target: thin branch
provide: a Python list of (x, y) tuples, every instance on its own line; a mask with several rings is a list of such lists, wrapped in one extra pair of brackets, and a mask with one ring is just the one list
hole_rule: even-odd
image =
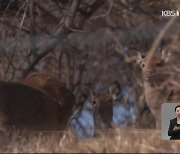
[(91, 16), (90, 20), (95, 19), (102, 17), (105, 17), (109, 15), (111, 11), (114, 1), (115, 0), (111, 0), (110, 3), (109, 7), (106, 13), (92, 17)]
[(40, 48), (37, 55), (35, 56), (32, 55), (32, 57), (26, 61), (25, 62), (24, 66), (23, 64), (22, 67), (23, 71), (21, 75), (20, 73), (20, 77), (25, 76), (29, 73), (38, 62), (50, 52), (58, 45), (59, 45), (59, 42), (63, 42), (66, 38), (70, 31), (66, 29), (69, 28), (73, 25), (70, 25), (74, 22), (73, 21), (78, 9), (80, 4), (80, 0), (73, 0), (72, 3), (71, 7), (69, 11), (69, 16), (67, 16), (65, 24), (58, 28), (54, 35), (49, 41), (44, 43)]
[(35, 16), (34, 11), (35, 13), (34, 6), (34, 0), (30, 0), (32, 1), (29, 1), (29, 5), (30, 9), (29, 7), (30, 11), (30, 54), (35, 54), (35, 43), (36, 45), (35, 41), (36, 43), (35, 38)]
[[(9, 63), (5, 72), (4, 78), (5, 80), (8, 73), (9, 69), (12, 64), (12, 61), (15, 55), (17, 44), (17, 42), (14, 48), (14, 50), (10, 59)], [(27, 6), (26, 5), (25, 12), (24, 13), (21, 21), (17, 32), (16, 41), (16, 43), (19, 38), (20, 31), (26, 15)]]

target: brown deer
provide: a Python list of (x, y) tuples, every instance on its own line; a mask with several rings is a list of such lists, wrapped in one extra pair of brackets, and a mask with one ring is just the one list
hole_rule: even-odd
[[(95, 130), (100, 131), (100, 130), (104, 130), (114, 128), (112, 127), (113, 109), (113, 102), (116, 98), (116, 96), (120, 93), (121, 89), (120, 85), (118, 81), (114, 81), (112, 85), (109, 88), (109, 92), (107, 93), (103, 93), (95, 94), (91, 92), (91, 96), (93, 104), (93, 110), (94, 122), (94, 126)], [(95, 137), (98, 133), (98, 132), (96, 133), (95, 131)]]
[[(8, 82), (0, 81), (0, 131), (6, 131), (12, 128), (19, 130), (34, 131), (59, 131), (65, 129), (69, 120), (71, 111), (75, 104), (75, 98), (73, 94), (69, 90), (62, 86), (55, 84), (57, 80), (48, 80), (47, 85), (45, 89), (44, 88), (41, 84), (40, 80), (36, 80), (33, 77), (32, 80), (26, 80), (30, 77), (27, 77), (22, 83)], [(53, 89), (57, 88), (56, 94), (52, 90), (49, 94), (49, 89)], [(36, 74), (36, 78), (38, 76), (46, 76), (41, 74)]]
[(156, 120), (156, 128), (160, 128), (161, 116), (161, 107), (162, 103), (175, 101), (179, 101), (180, 99), (180, 89), (177, 85), (173, 84), (174, 78), (175, 80), (172, 70), (170, 59), (172, 60), (171, 53), (163, 50), (160, 56), (155, 55), (150, 58), (148, 63), (148, 57), (144, 56), (140, 53), (138, 53), (137, 60), (137, 61), (141, 68), (144, 85), (144, 89), (145, 99), (148, 106), (150, 110), (154, 116)]
[(59, 80), (55, 77), (51, 75), (43, 73), (32, 73), (22, 80), (19, 82), (21, 83), (32, 87), (42, 91), (48, 95), (49, 96), (55, 101), (61, 105), (63, 109), (64, 110), (60, 112), (63, 112), (64, 117), (63, 119), (65, 123), (70, 120), (70, 115), (75, 105), (75, 97), (73, 93), (71, 91), (61, 84)]
[(59, 92), (59, 87), (62, 86), (57, 78), (53, 76), (43, 73), (32, 73), (23, 79), (19, 81), (21, 83), (32, 87), (43, 91), (44, 92), (54, 99), (56, 101), (58, 101), (60, 97)]

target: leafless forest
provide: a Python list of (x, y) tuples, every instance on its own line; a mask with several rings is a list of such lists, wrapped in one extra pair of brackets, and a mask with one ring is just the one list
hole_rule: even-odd
[[(161, 12), (166, 10), (175, 11), (180, 10), (180, 0), (0, 0), (0, 81), (17, 82), (23, 79), (32, 73), (43, 73), (51, 75), (58, 79), (62, 85), (68, 88), (75, 96), (75, 100), (76, 104), (71, 113), (71, 117), (66, 130), (58, 133), (57, 132), (46, 135), (41, 134), (29, 136), (26, 134), (16, 134), (7, 133), (0, 137), (0, 152), (110, 152), (178, 152), (180, 141), (165, 141), (161, 140), (160, 130), (157, 126), (158, 120), (156, 116), (160, 116), (160, 110), (161, 101), (178, 101), (180, 93), (180, 64), (179, 60), (180, 56), (180, 18), (177, 16), (163, 16)], [(118, 81), (122, 89), (113, 103), (113, 114), (112, 121), (113, 129), (101, 132), (99, 137), (94, 137), (94, 129), (93, 106), (91, 95), (92, 91), (96, 93), (107, 93), (109, 88), (114, 81)], [(153, 64), (153, 56), (163, 57), (163, 66), (168, 60), (168, 64), (164, 69), (165, 74), (170, 71), (172, 75), (167, 78), (162, 72), (161, 77), (152, 78), (157, 85), (163, 89), (167, 89), (159, 99), (153, 102), (147, 97), (143, 81), (146, 81), (141, 71), (148, 71), (139, 67), (138, 60), (138, 54), (147, 55), (147, 63)], [(160, 104), (152, 106), (154, 102)], [(162, 50), (166, 54), (161, 55)], [(153, 94), (151, 97), (156, 98)], [(163, 83), (159, 84), (163, 79)]]

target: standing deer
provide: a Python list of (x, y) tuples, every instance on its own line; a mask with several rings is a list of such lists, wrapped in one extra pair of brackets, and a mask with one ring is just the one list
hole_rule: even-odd
[[(121, 89), (120, 85), (118, 81), (116, 81), (109, 87), (109, 91), (108, 93), (104, 93), (94, 94), (91, 93), (91, 96), (93, 104), (93, 109), (94, 123), (94, 127), (97, 131), (102, 130), (111, 129), (112, 127), (113, 109), (113, 102), (116, 98), (116, 96), (120, 93)], [(98, 133), (95, 132), (95, 137)]]
[[(26, 84), (24, 79), (23, 83), (8, 82), (0, 81), (0, 131), (7, 131), (12, 129), (10, 128), (14, 128), (17, 130), (24, 131), (22, 130), (29, 131), (59, 131), (65, 129), (67, 124), (70, 117), (70, 113), (75, 103), (74, 95), (70, 91), (64, 87), (54, 84), (51, 85), (51, 82), (49, 82), (49, 86), (50, 90), (54, 85), (58, 89), (57, 95), (59, 95), (58, 100), (53, 99), (53, 93), (48, 94), (48, 86), (46, 90), (42, 88), (37, 88), (40, 82), (33, 79), (33, 86), (27, 85), (30, 83)], [(35, 88), (36, 83), (37, 87)]]
[(146, 56), (142, 56), (142, 54), (138, 52), (137, 60), (138, 64), (139, 64), (142, 71), (142, 75), (144, 84), (144, 89), (145, 99), (148, 106), (150, 110), (154, 116), (156, 120), (156, 128), (160, 128), (161, 116), (161, 107), (162, 103), (166, 103), (168, 101), (179, 101), (180, 99), (180, 88), (175, 85), (172, 84), (173, 78), (172, 73), (173, 75), (170, 65), (171, 64), (169, 60), (172, 56), (170, 52), (168, 52), (162, 51), (161, 56), (152, 56), (148, 63), (148, 57)]

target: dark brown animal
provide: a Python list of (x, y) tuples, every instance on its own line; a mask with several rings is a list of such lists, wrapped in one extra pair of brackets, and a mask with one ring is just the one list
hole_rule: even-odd
[(46, 93), (56, 101), (58, 101), (60, 99), (59, 92), (59, 87), (61, 86), (59, 80), (53, 76), (43, 73), (33, 73), (29, 75), (23, 79), (19, 81), (21, 83), (35, 88), (43, 91)]
[[(23, 83), (7, 82), (0, 81), (0, 130), (5, 131), (10, 130), (12, 127), (18, 130), (35, 131), (57, 131), (65, 129), (68, 123), (70, 116), (72, 110), (75, 104), (75, 98), (73, 94), (69, 90), (62, 86), (55, 83), (59, 80), (56, 81), (49, 77), (51, 80), (44, 80), (44, 82), (41, 82), (43, 80), (36, 80), (34, 75), (32, 80), (27, 80), (28, 78), (24, 79)], [(49, 75), (36, 74), (36, 78), (46, 79), (47, 78), (41, 78)], [(45, 86), (40, 86), (46, 83)], [(55, 94), (53, 89), (56, 89)], [(55, 95), (55, 100), (54, 98)]]
[(91, 94), (93, 105), (93, 110), (94, 122), (95, 128), (97, 131), (102, 130), (111, 129), (112, 127), (113, 109), (113, 102), (116, 98), (116, 97), (120, 92), (121, 88), (119, 83), (116, 81), (110, 86), (109, 91), (108, 93)]
[(18, 83), (9, 82), (5, 82), (1, 81), (0, 84), (0, 130), (2, 131), (6, 131), (12, 129), (10, 128), (14, 128), (18, 130), (35, 131), (39, 131), (60, 130), (62, 129), (61, 122), (62, 120), (63, 122), (62, 107), (54, 101), (47, 95), (40, 91), (31, 87), (26, 86)]
[(68, 122), (70, 118), (70, 116), (74, 106), (75, 106), (75, 97), (73, 93), (71, 91), (61, 84), (60, 85), (60, 81), (55, 77), (54, 76), (43, 73), (32, 73), (22, 80), (19, 82), (22, 84), (30, 86), (39, 90), (40, 90), (45, 93), (61, 106), (63, 108), (61, 112), (62, 112), (63, 118), (64, 123)]

